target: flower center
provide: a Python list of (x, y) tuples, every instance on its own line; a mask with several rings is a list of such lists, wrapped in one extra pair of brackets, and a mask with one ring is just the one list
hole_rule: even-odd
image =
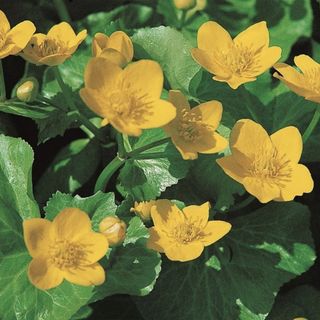
[(79, 266), (85, 259), (86, 254), (83, 247), (79, 244), (73, 243), (67, 240), (56, 240), (54, 244), (50, 246), (49, 253), (52, 263), (56, 265), (59, 269), (70, 268), (75, 268)]
[(34, 43), (31, 43), (31, 47), (35, 50), (36, 50), (38, 56), (43, 57), (44, 57), (58, 53), (61, 53), (63, 47), (61, 43), (55, 39), (50, 38), (46, 38), (45, 40), (38, 45)]
[(319, 94), (320, 92), (320, 81), (319, 83), (320, 75), (320, 68), (313, 68), (304, 73), (305, 76), (307, 81), (307, 87), (312, 91)]
[(173, 229), (173, 233), (172, 235), (179, 243), (186, 244), (198, 239), (201, 238), (201, 229), (196, 225), (192, 223), (188, 223), (178, 225)]
[(287, 159), (285, 155), (280, 156), (276, 148), (270, 150), (263, 149), (257, 152), (249, 170), (252, 176), (261, 178), (263, 180), (281, 185), (282, 183), (290, 181), (292, 171), (291, 162)]

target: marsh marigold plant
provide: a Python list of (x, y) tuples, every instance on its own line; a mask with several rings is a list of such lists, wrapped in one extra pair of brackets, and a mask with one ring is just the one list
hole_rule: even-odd
[(201, 66), (214, 75), (213, 79), (222, 82), (227, 82), (232, 89), (237, 89), (241, 84), (253, 81), (260, 75), (270, 68), (280, 59), (281, 51), (280, 47), (269, 47), (269, 33), (265, 21), (254, 24), (239, 34), (233, 40), (227, 31), (216, 22), (210, 21), (205, 23), (199, 28), (197, 40), (198, 44), (198, 48), (192, 49), (192, 56)]
[(227, 140), (216, 132), (220, 122), (222, 115), (223, 108), (221, 103), (213, 100), (199, 105), (191, 109), (187, 99), (185, 97), (180, 91), (172, 90), (169, 93), (169, 101), (175, 106), (177, 114), (175, 119), (164, 127), (165, 132), (170, 136), (174, 144), (185, 160), (192, 160), (197, 158), (199, 153), (210, 154), (219, 152), (225, 149), (228, 144)]
[(186, 207), (181, 210), (169, 200), (157, 200), (156, 205), (152, 207), (151, 212), (154, 227), (149, 228), (149, 232), (150, 236), (148, 240), (148, 247), (159, 252), (164, 253), (170, 260), (177, 261), (188, 261), (193, 260), (199, 257), (203, 251), (205, 246), (209, 246), (217, 241), (227, 234), (231, 228), (231, 224), (224, 221), (208, 221), (210, 205), (208, 201), (200, 206), (194, 205)]
[(217, 161), (226, 174), (243, 185), (248, 192), (257, 198), (260, 202), (265, 203), (272, 200), (281, 201), (291, 201), (298, 195), (311, 192), (313, 189), (313, 181), (309, 171), (306, 166), (299, 164), (303, 146), (301, 135), (297, 128), (292, 126), (281, 129), (270, 136), (260, 124), (248, 119), (244, 119), (238, 121), (233, 128), (230, 137), (230, 144), (232, 155), (218, 159)]
[(34, 33), (36, 29), (34, 25), (31, 21), (24, 21), (16, 25), (15, 27), (11, 28), (10, 24), (4, 12), (0, 10), (0, 60), (10, 55), (14, 55), (19, 53), (23, 49), (24, 49)]
[(160, 65), (156, 62), (149, 60), (142, 60), (132, 63), (123, 69), (106, 59), (98, 57), (99, 58), (92, 58), (85, 70), (85, 88), (80, 90), (81, 97), (88, 107), (103, 118), (101, 125), (106, 125), (109, 123), (120, 132), (133, 136), (138, 136), (142, 133), (142, 129), (147, 129), (161, 127), (171, 121), (176, 115), (175, 109), (170, 102), (160, 99), (163, 86), (163, 74)]
[(46, 219), (36, 218), (23, 221), (24, 237), (25, 243), (32, 259), (28, 269), (28, 276), (33, 285), (40, 289), (45, 290), (56, 287), (61, 284), (64, 279), (72, 283), (85, 286), (98, 285), (102, 284), (105, 280), (105, 271), (97, 261), (101, 259), (106, 253), (108, 249), (108, 241), (104, 235), (91, 231), (91, 222), (87, 214), (79, 209), (75, 208), (66, 208), (57, 215), (52, 222)]
[(51, 28), (47, 34), (37, 33), (33, 35), (26, 48), (22, 51), (21, 56), (27, 61), (37, 65), (42, 65), (55, 66), (63, 63), (66, 59), (70, 58), (77, 49), (80, 44), (87, 36), (87, 31), (83, 30), (76, 35), (71, 26), (65, 22), (61, 22)]

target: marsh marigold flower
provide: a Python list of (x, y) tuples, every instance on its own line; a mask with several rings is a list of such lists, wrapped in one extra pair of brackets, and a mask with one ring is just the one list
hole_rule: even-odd
[(98, 285), (102, 284), (105, 280), (105, 273), (103, 268), (97, 263), (106, 253), (108, 249), (108, 241), (103, 235), (92, 231), (91, 226), (91, 222), (87, 214), (79, 209), (75, 208), (66, 208), (57, 215), (52, 222), (46, 219), (36, 218), (23, 221), (24, 238), (28, 251), (33, 258), (28, 269), (28, 275), (32, 284), (41, 289), (45, 290), (56, 287), (65, 279), (72, 283), (85, 286)]
[(112, 246), (120, 244), (125, 239), (126, 233), (126, 227), (127, 229), (125, 222), (119, 219), (118, 217), (114, 216), (108, 216), (101, 221), (99, 225), (99, 230), (107, 239), (110, 246)]
[(14, 55), (18, 53), (25, 48), (30, 39), (34, 33), (36, 29), (34, 25), (31, 21), (24, 21), (16, 25), (15, 27), (11, 28), (8, 20), (4, 12), (0, 10), (0, 60), (10, 55)]
[(176, 108), (177, 117), (164, 127), (165, 132), (170, 136), (177, 149), (185, 160), (197, 159), (199, 153), (209, 154), (218, 152), (226, 148), (228, 144), (227, 140), (216, 132), (222, 116), (222, 104), (217, 101), (210, 101), (199, 105), (191, 109), (187, 99), (185, 97), (180, 91), (171, 90), (169, 93), (169, 99)]
[(47, 35), (41, 33), (37, 33), (33, 35), (26, 48), (22, 51), (21, 56), (26, 60), (37, 65), (42, 65), (55, 66), (63, 63), (66, 59), (70, 58), (77, 49), (81, 42), (87, 37), (87, 30), (82, 31), (76, 35), (71, 26), (65, 22), (61, 22), (50, 29)]
[(132, 61), (134, 51), (132, 42), (129, 36), (125, 33), (121, 31), (116, 31), (110, 35), (110, 37), (102, 33), (96, 33), (92, 42), (92, 53), (94, 57), (99, 57), (97, 56), (103, 57), (116, 64), (123, 68), (127, 64)]
[(295, 196), (311, 192), (313, 188), (313, 181), (309, 171), (304, 165), (298, 163), (301, 156), (303, 145), (301, 135), (296, 127), (290, 126), (279, 130), (270, 136), (267, 133), (261, 125), (249, 119), (244, 119), (237, 122), (232, 130), (230, 138), (230, 144), (232, 155), (218, 159), (217, 162), (222, 168), (226, 174), (243, 185), (248, 192), (257, 198), (260, 202), (265, 203), (272, 200), (281, 201), (289, 201), (293, 200)]
[(129, 210), (132, 212), (133, 212), (139, 216), (143, 221), (147, 221), (151, 220), (151, 208), (156, 204), (156, 200), (152, 200), (148, 201), (136, 202), (134, 204), (134, 207)]
[(284, 63), (277, 63), (274, 67), (278, 72), (274, 72), (274, 76), (280, 80), (289, 87), (292, 91), (308, 100), (320, 103), (320, 64), (319, 64), (307, 55), (299, 55), (294, 58), (295, 65), (302, 71), (300, 72), (292, 67)]
[(236, 89), (242, 84), (256, 80), (256, 77), (263, 73), (277, 62), (281, 55), (281, 49), (278, 47), (269, 47), (269, 33), (265, 21), (257, 23), (251, 26), (232, 39), (229, 33), (221, 26), (215, 22), (211, 21), (203, 24), (198, 31), (198, 35), (197, 40), (198, 44), (198, 48), (192, 49), (192, 56), (200, 65), (214, 75), (213, 79), (219, 81), (228, 83), (231, 88)]
[(194, 205), (186, 207), (181, 210), (169, 200), (157, 200), (156, 206), (152, 206), (151, 213), (152, 219), (154, 223), (154, 227), (148, 229), (150, 236), (148, 240), (147, 246), (152, 249), (165, 254), (170, 260), (177, 261), (186, 261), (193, 260), (200, 256), (203, 251), (205, 246), (208, 246), (219, 240), (229, 232), (231, 228), (231, 224), (224, 221), (208, 221), (209, 215), (210, 204), (207, 202), (200, 206)]
[(183, 10), (188, 10), (196, 6), (197, 1), (195, 0), (174, 0), (174, 4), (176, 8)]
[(149, 60), (142, 60), (132, 63), (123, 69), (106, 59), (98, 57), (99, 58), (92, 58), (85, 70), (85, 88), (80, 90), (80, 96), (90, 109), (103, 118), (102, 125), (106, 125), (109, 123), (120, 132), (134, 136), (138, 136), (142, 133), (142, 129), (162, 127), (174, 118), (176, 114), (175, 109), (171, 103), (160, 99), (163, 86), (163, 74), (160, 65), (156, 62)]

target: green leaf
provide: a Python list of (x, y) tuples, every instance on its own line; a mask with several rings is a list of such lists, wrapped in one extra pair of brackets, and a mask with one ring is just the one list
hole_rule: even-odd
[(95, 173), (99, 165), (101, 157), (101, 151), (99, 143), (95, 140), (85, 139), (79, 139), (72, 142), (61, 150), (56, 156), (48, 168), (43, 174), (37, 183), (35, 189), (35, 193), (37, 201), (44, 204), (54, 192), (58, 190), (65, 193), (74, 193), (81, 187), (90, 180)]
[(271, 203), (249, 214), (231, 219), (232, 228), (230, 233), (218, 242), (207, 248), (200, 258), (193, 261), (182, 263), (165, 260), (162, 272), (152, 293), (147, 297), (137, 300), (138, 306), (143, 316), (150, 320), (171, 319), (182, 320), (196, 319), (200, 320), (213, 319), (249, 319), (243, 316), (250, 314), (250, 319), (264, 319), (270, 310), (275, 299), (275, 295), (283, 284), (305, 271), (314, 263), (315, 257), (312, 238), (309, 229), (309, 213), (307, 208), (299, 203)]
[(161, 27), (140, 29), (133, 35), (132, 39), (135, 46), (135, 57), (139, 59), (151, 59), (159, 62), (172, 89), (179, 89), (185, 92), (188, 92), (190, 81), (200, 69), (200, 67), (193, 59), (190, 53), (191, 45), (184, 37), (181, 33), (174, 29), (169, 27), (159, 26)]
[[(180, 179), (186, 176), (189, 167), (191, 163), (182, 159), (179, 153), (172, 144), (168, 142), (144, 152), (143, 155), (147, 155), (153, 153), (159, 154), (159, 157), (153, 159), (133, 160), (131, 159), (125, 162), (125, 166), (120, 170), (119, 178), (121, 186), (125, 191), (133, 196), (135, 200), (141, 201), (154, 199), (160, 195), (166, 188), (172, 185), (177, 184)], [(163, 130), (159, 129), (145, 130), (142, 135), (135, 142), (132, 147), (136, 149), (156, 141), (163, 139), (165, 136)]]

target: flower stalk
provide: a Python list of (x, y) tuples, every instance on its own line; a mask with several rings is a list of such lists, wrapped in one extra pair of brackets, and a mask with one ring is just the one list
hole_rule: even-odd
[(2, 60), (0, 60), (0, 101), (5, 101), (6, 99), (6, 90), (4, 76), (3, 68), (2, 64)]
[(305, 143), (309, 138), (313, 132), (318, 123), (320, 119), (320, 112), (319, 108), (317, 108), (307, 128), (304, 133), (302, 139), (303, 137), (303, 142)]
[(72, 21), (70, 15), (66, 6), (64, 0), (53, 0), (54, 4), (60, 19), (62, 20), (60, 21), (65, 21), (69, 23), (73, 22)]

